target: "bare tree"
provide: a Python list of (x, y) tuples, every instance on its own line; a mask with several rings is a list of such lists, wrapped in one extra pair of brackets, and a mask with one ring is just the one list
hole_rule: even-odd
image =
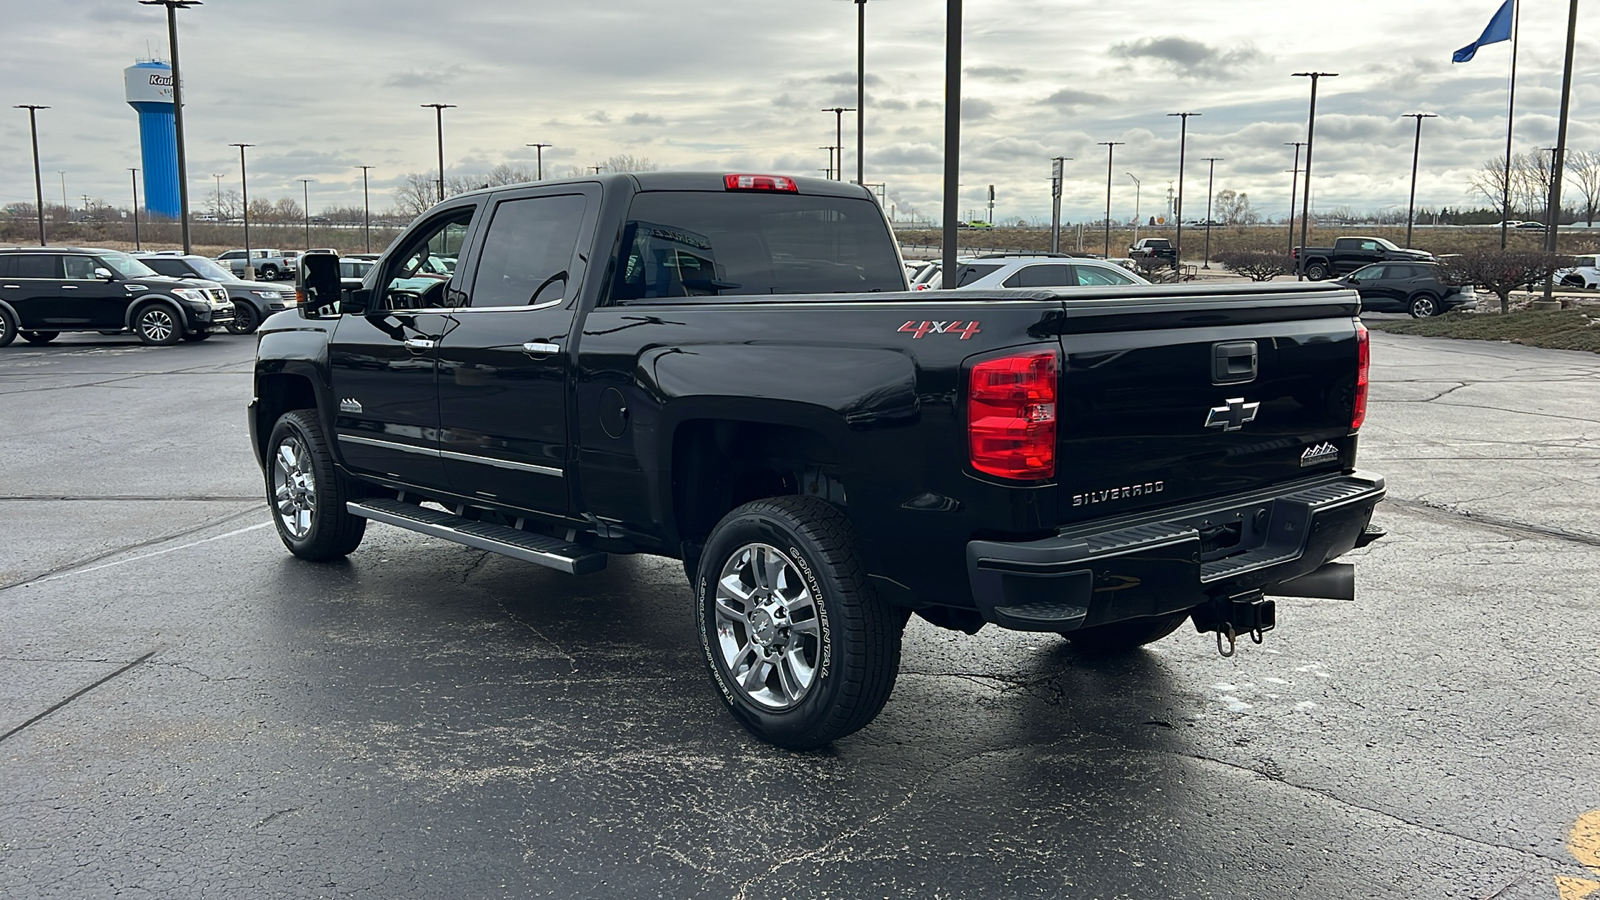
[(396, 211), (408, 218), (414, 218), (433, 206), (439, 200), (436, 177), (430, 174), (418, 173), (406, 173), (403, 181), (395, 190), (394, 195)]
[(1546, 220), (1550, 186), (1553, 176), (1552, 155), (1542, 151), (1531, 151), (1513, 157), (1512, 176), (1513, 208), (1525, 210), (1530, 217), (1542, 221)]
[(1571, 257), (1541, 251), (1523, 250), (1473, 250), (1464, 253), (1443, 257), (1440, 261), (1441, 275), (1451, 283), (1476, 285), (1497, 295), (1501, 302), (1501, 313), (1508, 313), (1510, 308), (1509, 300), (1511, 292), (1519, 288), (1544, 282), (1557, 270), (1571, 266), (1573, 262)]
[(659, 165), (644, 157), (636, 157), (630, 154), (618, 154), (608, 158), (601, 165), (603, 171), (615, 173), (638, 172), (650, 172), (659, 170)]
[(270, 220), (279, 223), (296, 223), (303, 220), (305, 212), (299, 201), (289, 197), (285, 197), (277, 200), (273, 205), (273, 212)]
[(274, 207), (271, 201), (261, 198), (257, 198), (249, 202), (249, 216), (252, 220), (260, 222), (272, 221), (274, 216)]
[(1587, 225), (1593, 226), (1597, 209), (1600, 205), (1600, 150), (1579, 151), (1569, 154), (1565, 168), (1583, 201), (1583, 214)]
[(1506, 163), (1504, 155), (1498, 155), (1484, 162), (1480, 167), (1469, 179), (1469, 185), (1472, 193), (1485, 199), (1490, 207), (1496, 210), (1502, 210), (1502, 205), (1505, 201), (1506, 175)]

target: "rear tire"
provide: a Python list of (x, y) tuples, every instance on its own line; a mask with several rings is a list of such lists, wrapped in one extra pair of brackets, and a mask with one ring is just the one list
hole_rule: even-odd
[(354, 486), (337, 473), (321, 424), (314, 410), (294, 410), (281, 415), (269, 436), (265, 474), (267, 495), (277, 533), (288, 550), (301, 559), (320, 561), (342, 558), (355, 550), (361, 543), (367, 519), (348, 513), (346, 502), (355, 496)]
[(142, 343), (147, 345), (170, 346), (181, 340), (184, 332), (180, 318), (171, 308), (159, 303), (152, 303), (140, 309), (134, 316), (134, 329)]
[(1436, 298), (1430, 294), (1423, 293), (1411, 297), (1407, 306), (1408, 311), (1411, 316), (1418, 319), (1431, 317), (1440, 313), (1441, 309)]
[(278, 269), (274, 266), (266, 266), (262, 270), (262, 279), (269, 281), (275, 281), (278, 277)]
[(1176, 631), (1191, 614), (1186, 610), (1158, 617), (1120, 622), (1062, 633), (1073, 645), (1086, 652), (1102, 654), (1125, 653), (1162, 639)]
[(54, 340), (59, 336), (60, 332), (54, 331), (24, 331), (19, 334), (26, 342), (36, 345), (42, 345), (47, 344)]
[(714, 684), (731, 713), (760, 739), (793, 750), (813, 750), (868, 725), (886, 703), (897, 675), (903, 619), (877, 596), (858, 558), (848, 521), (838, 509), (816, 498), (780, 497), (750, 502), (730, 512), (712, 531), (696, 569), (695, 592), (702, 645)]
[(1319, 261), (1308, 264), (1305, 271), (1306, 279), (1314, 281), (1325, 280), (1329, 274), (1327, 264)]
[(0, 306), (0, 348), (8, 346), (14, 341), (17, 335), (17, 324), (8, 311)]

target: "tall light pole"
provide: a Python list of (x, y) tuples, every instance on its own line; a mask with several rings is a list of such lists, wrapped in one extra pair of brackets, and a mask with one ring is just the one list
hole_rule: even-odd
[(309, 183), (316, 179), (299, 179), (303, 186), (304, 220), (304, 250), (310, 250), (309, 233), (310, 216), (309, 211)]
[[(1293, 73), (1293, 77), (1309, 77), (1311, 81), (1310, 100), (1306, 146), (1305, 177), (1303, 187), (1303, 197), (1301, 213), (1301, 224), (1300, 245), (1304, 249), (1307, 245), (1312, 168), (1312, 158), (1314, 143), (1314, 128), (1318, 82), (1321, 77), (1337, 77), (1339, 73), (1323, 72), (1301, 72)], [(1297, 280), (1304, 280), (1305, 255), (1303, 252), (1297, 266)]]
[(1288, 256), (1293, 256), (1294, 240), (1296, 197), (1298, 186), (1298, 176), (1300, 172), (1300, 149), (1306, 142), (1283, 142), (1287, 146), (1291, 145), (1295, 147), (1295, 158), (1292, 173), (1290, 198), (1291, 204), (1287, 219), (1288, 223), (1288, 248), (1287, 252)]
[(827, 150), (829, 155), (828, 164), (828, 168), (825, 170), (827, 178), (831, 180), (835, 178), (835, 167), (834, 169), (836, 147), (830, 146), (824, 146), (818, 148)]
[(842, 180), (842, 116), (844, 112), (858, 111), (854, 108), (834, 107), (820, 110), (824, 112), (833, 112), (836, 116), (836, 148), (838, 152), (837, 180)]
[(140, 239), (138, 185), (137, 179), (138, 169), (129, 167), (132, 179), (133, 201), (132, 213), (136, 251), (142, 250), (142, 244)]
[(1401, 116), (1415, 118), (1416, 126), (1410, 196), (1408, 211), (1406, 239), (1406, 248), (1411, 247), (1413, 225), (1415, 217), (1414, 210), (1420, 148), (1420, 132), (1423, 119), (1437, 117), (1437, 114), (1423, 113), (1414, 113)]
[(368, 174), (372, 166), (368, 165), (361, 165), (363, 176), (364, 216), (364, 234), (365, 252), (370, 253), (370, 200), (368, 180)]
[(28, 109), (32, 142), (36, 189), (36, 210), (38, 222), (39, 240), (41, 246), (46, 246), (46, 237), (44, 215), (42, 199), (42, 183), (39, 162), (39, 157), (36, 122), (36, 110), (51, 108), (47, 106), (34, 104), (18, 104), (14, 108)]
[(214, 211), (217, 218), (220, 222), (222, 218), (221, 213), (221, 200), (220, 181), (223, 175), (214, 173), (210, 176), (215, 179), (216, 185), (215, 204)]
[(536, 180), (542, 181), (543, 177), (542, 172), (542, 149), (552, 146), (552, 144), (546, 143), (529, 143), (524, 146), (536, 148), (537, 170), (537, 176)]
[(1056, 253), (1060, 251), (1061, 199), (1063, 191), (1064, 162), (1073, 160), (1066, 157), (1052, 158), (1052, 201), (1051, 252)]
[(1108, 160), (1104, 236), (1105, 234), (1104, 256), (1110, 258), (1111, 201), (1114, 146), (1125, 144), (1125, 142), (1096, 142), (1108, 147)]
[(245, 149), (255, 145), (247, 143), (231, 143), (230, 146), (238, 147), (240, 155), (243, 229), (243, 239), (245, 254), (245, 267), (241, 277), (246, 280), (254, 280), (254, 268), (249, 237), (249, 211)]
[(1181, 265), (1181, 243), (1183, 224), (1183, 216), (1182, 211), (1186, 142), (1186, 133), (1187, 119), (1192, 116), (1199, 116), (1203, 114), (1194, 112), (1169, 113), (1168, 117), (1180, 117), (1180, 161), (1178, 177), (1178, 189), (1175, 215), (1177, 222), (1174, 246), (1174, 266), (1178, 269)]
[(445, 178), (444, 157), (442, 133), (442, 110), (446, 108), (456, 108), (455, 104), (431, 103), (419, 104), (423, 108), (434, 108), (436, 112), (436, 125), (438, 148), (438, 163), (439, 167), (438, 190), (438, 201), (442, 202), (445, 198)]
[[(1553, 157), (1547, 205), (1549, 220), (1546, 232), (1546, 252), (1557, 253), (1563, 169), (1566, 154), (1571, 88), (1573, 74), (1576, 24), (1578, 5), (1577, 0), (1571, 0), (1566, 41), (1564, 70), (1558, 127), (1557, 145)], [(1552, 308), (1553, 277), (1547, 276), (1542, 299), (1535, 308), (1542, 309)]]
[(941, 254), (942, 264), (941, 280), (944, 290), (957, 287), (959, 275), (956, 271), (957, 241), (956, 224), (959, 200), (959, 151), (961, 88), (962, 30), (963, 0), (946, 0), (947, 8), (945, 78), (945, 111)]
[(857, 165), (857, 184), (862, 184), (864, 180), (864, 49), (865, 31), (865, 7), (867, 0), (854, 0), (858, 9), (858, 82), (857, 151), (856, 157)]
[(65, 179), (65, 170), (57, 170), (61, 180), (61, 185), (63, 201), (62, 202), (63, 208), (70, 213), (71, 208), (67, 198)]
[(1209, 242), (1212, 218), (1212, 193), (1214, 185), (1214, 170), (1215, 162), (1225, 158), (1204, 158), (1209, 164), (1207, 209), (1205, 227), (1205, 257), (1203, 268), (1209, 269)]
[(182, 89), (176, 19), (176, 11), (200, 5), (203, 0), (138, 0), (143, 5), (156, 5), (166, 7), (167, 13), (173, 87), (174, 115), (182, 242), (185, 255), (192, 252), (186, 169), (186, 160)]
[(1135, 218), (1133, 234), (1133, 243), (1137, 245), (1138, 239), (1138, 229), (1141, 222), (1140, 202), (1142, 190), (1142, 181), (1131, 173), (1125, 173), (1129, 178), (1135, 182), (1136, 188), (1136, 203)]

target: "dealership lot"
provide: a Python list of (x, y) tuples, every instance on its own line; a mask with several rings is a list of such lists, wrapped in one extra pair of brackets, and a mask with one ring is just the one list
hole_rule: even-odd
[(380, 526), (345, 564), (311, 565), (290, 558), (269, 525), (244, 426), (253, 339), (228, 336), (167, 349), (91, 335), (0, 351), (0, 634), (0, 896), (633, 896), (1556, 897), (1556, 878), (1600, 879), (1574, 856), (1575, 823), (1600, 805), (1600, 625), (1593, 588), (1600, 576), (1600, 355), (1373, 334), (1373, 400), (1360, 459), (1391, 485), (1377, 520), (1390, 536), (1357, 553), (1358, 601), (1279, 600), (1280, 629), (1228, 660), (1188, 629), (1120, 661), (1081, 656), (1056, 637), (986, 629), (973, 639), (912, 620), (896, 692), (875, 724), (821, 754), (790, 754), (753, 741), (721, 710), (703, 668), (681, 566), (667, 559), (614, 557), (605, 573), (578, 579)]

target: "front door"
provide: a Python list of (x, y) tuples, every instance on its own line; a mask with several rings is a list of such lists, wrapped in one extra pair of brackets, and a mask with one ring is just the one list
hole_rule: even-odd
[(440, 455), (437, 371), (438, 346), (457, 324), (445, 300), (448, 285), (444, 280), (415, 278), (417, 270), (429, 257), (459, 250), (465, 241), (477, 203), (440, 213), (404, 237), (384, 262), (385, 269), (366, 312), (342, 314), (329, 343), (329, 364), (335, 403), (335, 429), (341, 457), (350, 468), (420, 487), (448, 489)]
[(593, 227), (599, 193), (585, 185), (520, 191), (496, 196), (481, 247), (466, 264), (473, 268), (455, 316), (458, 325), (439, 344), (440, 445), (447, 474), (455, 492), (550, 515), (564, 515), (569, 509), (568, 467), (569, 461), (568, 388), (572, 349), (569, 337), (586, 260), (578, 250)]
[(100, 330), (115, 330), (125, 327), (130, 295), (125, 284), (95, 274), (97, 270), (103, 273), (115, 273), (114, 269), (103, 260), (86, 256), (67, 256), (63, 259), (66, 278), (63, 283), (63, 294), (71, 296), (76, 315), (82, 318), (83, 324), (77, 327), (90, 327)]

